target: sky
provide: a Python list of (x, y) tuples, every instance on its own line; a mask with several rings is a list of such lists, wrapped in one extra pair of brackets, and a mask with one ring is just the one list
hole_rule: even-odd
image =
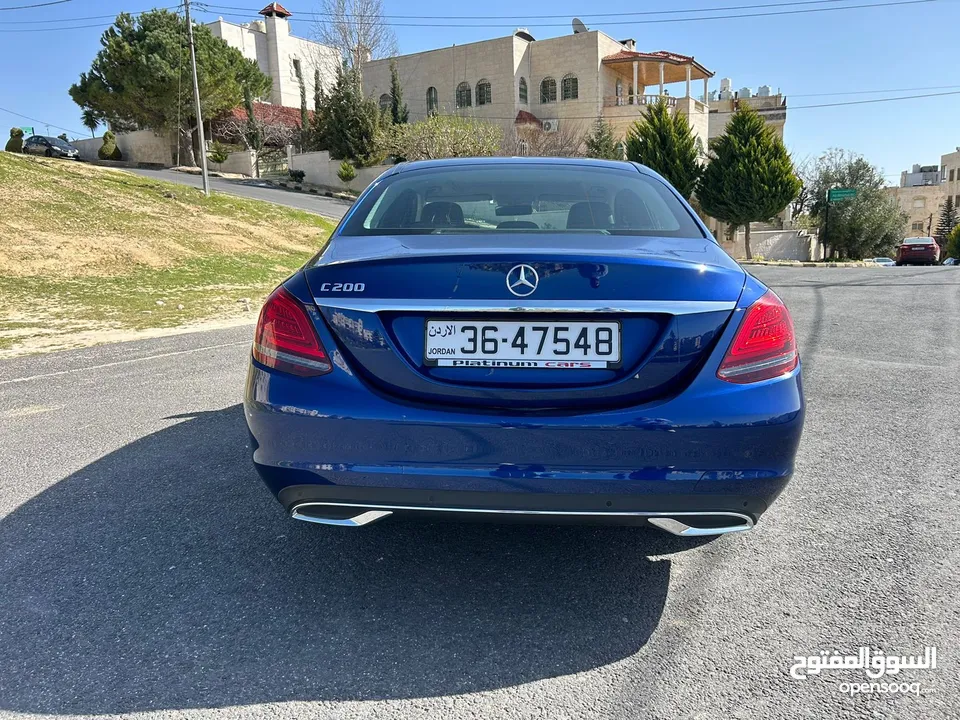
[[(915, 163), (937, 165), (941, 155), (960, 147), (960, 57), (955, 37), (960, 23), (960, 0), (649, 0), (643, 4), (621, 0), (489, 0), (469, 4), (438, 0), (384, 0), (385, 12), (394, 28), (402, 54), (508, 35), (517, 27), (526, 27), (538, 39), (567, 34), (573, 17), (616, 38), (634, 37), (639, 51), (666, 50), (692, 56), (716, 74), (709, 88), (718, 89), (720, 77), (731, 77), (734, 89), (767, 85), (787, 95), (786, 143), (796, 162), (815, 158), (829, 148), (838, 147), (859, 153), (882, 168), (889, 184), (897, 184), (899, 173)], [(139, 0), (65, 0), (33, 9), (10, 8), (55, 0), (0, 0), (0, 66), (8, 68), (0, 77), (0, 121), (7, 126), (33, 125), (37, 132), (58, 134), (65, 129), (70, 137), (86, 137), (78, 108), (68, 96), (68, 88), (89, 65), (99, 48), (99, 37), (111, 19), (77, 19), (148, 10), (156, 4)], [(266, 0), (210, 0), (208, 11), (203, 4), (193, 5), (196, 20), (209, 22), (220, 16), (237, 23), (252, 20)], [(286, 0), (294, 35), (312, 37), (317, 0)], [(792, 12), (793, 14), (702, 20), (710, 16)], [(939, 96), (871, 103), (861, 101), (930, 94)], [(833, 107), (804, 107), (847, 102), (863, 103)], [(694, 10), (679, 14), (649, 14), (666, 10)], [(837, 8), (880, 3), (889, 7)], [(740, 8), (707, 12), (708, 8)]]

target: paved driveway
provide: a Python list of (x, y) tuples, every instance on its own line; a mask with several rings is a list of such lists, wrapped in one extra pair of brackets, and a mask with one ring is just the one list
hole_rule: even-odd
[[(348, 201), (305, 193), (300, 193), (279, 188), (266, 186), (258, 181), (245, 180), (233, 180), (210, 177), (211, 190), (274, 203), (312, 212), (337, 220), (341, 219), (352, 203)], [(202, 177), (196, 175), (168, 170), (155, 170), (132, 168), (127, 168), (128, 171), (147, 177), (153, 177), (163, 180), (202, 188)]]
[[(251, 469), (240, 399), (251, 328), (240, 328), (4, 361), (0, 372), (0, 716), (133, 714), (153, 718), (797, 718), (959, 718), (960, 465), (956, 443), (960, 406), (960, 269), (760, 269), (756, 272), (782, 294), (797, 320), (809, 407), (795, 479), (754, 533), (697, 543), (639, 529), (380, 523), (356, 532), (288, 521)], [(897, 679), (923, 684), (921, 696), (846, 697), (838, 683), (865, 679), (861, 671), (825, 672), (801, 681), (789, 677), (793, 656), (836, 650), (852, 654), (861, 644), (908, 656), (938, 646), (938, 669), (903, 671)]]

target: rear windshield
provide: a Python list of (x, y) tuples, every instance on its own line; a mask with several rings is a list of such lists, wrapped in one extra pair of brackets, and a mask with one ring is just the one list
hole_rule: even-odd
[(705, 237), (687, 209), (664, 183), (630, 168), (618, 169), (571, 164), (505, 164), (499, 165), (467, 165), (402, 172), (385, 179), (364, 198), (339, 233), (348, 236), (460, 233), (581, 233), (699, 238)]
[(915, 237), (904, 239), (903, 244), (918, 244), (927, 245), (935, 243), (935, 239), (928, 237)]

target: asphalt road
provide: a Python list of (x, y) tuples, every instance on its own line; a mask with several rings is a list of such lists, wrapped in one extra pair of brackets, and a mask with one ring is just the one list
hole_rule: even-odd
[[(960, 514), (957, 430), (960, 410), (960, 270), (948, 268), (846, 269), (756, 269), (780, 293), (795, 314), (809, 407), (795, 479), (753, 533), (696, 543), (641, 529), (382, 523), (355, 532), (288, 521), (249, 466), (240, 397), (251, 328), (237, 328), (0, 362), (0, 717), (148, 714), (150, 718), (798, 718), (960, 718)], [(850, 655), (863, 645), (902, 656), (938, 646), (938, 668), (903, 670), (894, 680), (922, 684), (921, 695), (844, 696), (839, 683), (865, 681), (862, 670), (827, 671), (800, 681), (790, 678), (793, 656), (836, 650)]]
[[(212, 190), (248, 198), (270, 202), (319, 214), (337, 220), (341, 219), (351, 205), (349, 201), (318, 195), (291, 191), (276, 187), (270, 187), (254, 180), (235, 180), (210, 177), (210, 186)], [(159, 170), (128, 168), (126, 170), (143, 176), (202, 188), (202, 178), (198, 175), (193, 175), (167, 169)]]

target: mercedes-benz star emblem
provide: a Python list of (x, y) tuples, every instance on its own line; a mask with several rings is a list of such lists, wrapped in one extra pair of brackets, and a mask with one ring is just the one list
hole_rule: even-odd
[(532, 266), (525, 264), (515, 265), (507, 274), (506, 283), (509, 291), (516, 296), (521, 297), (525, 297), (531, 295), (537, 288), (539, 281), (539, 277), (537, 272)]

